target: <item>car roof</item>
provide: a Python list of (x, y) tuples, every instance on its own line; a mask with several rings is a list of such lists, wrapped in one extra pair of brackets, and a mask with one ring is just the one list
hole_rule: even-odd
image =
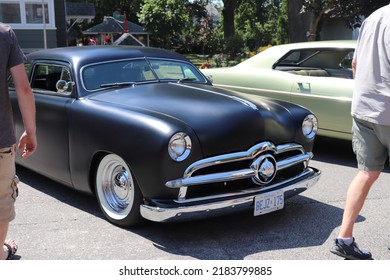
[(326, 41), (319, 41), (301, 42), (284, 44), (280, 45), (272, 46), (260, 53), (242, 62), (235, 67), (243, 67), (241, 66), (250, 67), (255, 66), (258, 67), (271, 68), (274, 63), (282, 56), (291, 50), (300, 49), (308, 49), (335, 48), (339, 48), (354, 49), (356, 45), (356, 40), (328, 40)]
[(356, 40), (326, 40), (322, 41), (317, 41), (299, 42), (280, 45), (279, 45), (273, 47), (284, 48), (292, 49), (301, 48), (323, 48), (336, 47), (340, 47), (344, 48), (346, 47), (350, 48), (354, 48), (356, 44)]
[(55, 60), (70, 63), (75, 67), (101, 61), (123, 59), (127, 59), (143, 57), (153, 57), (184, 60), (189, 61), (187, 58), (179, 54), (168, 50), (150, 47), (126, 46), (115, 46), (112, 45), (108, 46), (89, 46), (69, 47), (46, 49), (37, 51), (27, 54), (27, 61), (40, 60)]

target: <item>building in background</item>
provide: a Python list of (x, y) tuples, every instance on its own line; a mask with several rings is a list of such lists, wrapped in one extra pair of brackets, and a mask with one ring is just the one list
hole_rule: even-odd
[(26, 53), (37, 49), (57, 47), (58, 46), (66, 46), (65, 0), (0, 0), (0, 21), (9, 24), (14, 30), (21, 46)]
[(85, 20), (92, 20), (95, 16), (95, 7), (93, 3), (83, 2), (75, 3), (62, 0), (0, 0), (0, 21), (9, 24), (14, 30), (17, 36), (22, 49), (27, 53), (35, 50), (47, 48), (62, 47), (73, 45), (73, 41), (75, 41), (77, 36), (74, 32), (73, 26)]
[(127, 21), (125, 17), (121, 17), (120, 19), (113, 17), (106, 16), (102, 22), (82, 32), (87, 36), (93, 36), (98, 42), (98, 44), (104, 44), (104, 39), (109, 38), (112, 43), (119, 45), (134, 45), (149, 46), (149, 33), (145, 29), (145, 28), (137, 24)]

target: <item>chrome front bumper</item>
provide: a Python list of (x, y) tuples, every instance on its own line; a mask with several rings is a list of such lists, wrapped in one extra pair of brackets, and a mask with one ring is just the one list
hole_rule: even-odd
[[(157, 222), (170, 222), (184, 220), (188, 220), (228, 214), (226, 213), (236, 212), (240, 210), (253, 208), (254, 197), (263, 191), (260, 188), (256, 194), (252, 192), (238, 198), (226, 198), (225, 200), (216, 202), (187, 206), (179, 206), (175, 208), (164, 208), (145, 205), (141, 205), (141, 214), (145, 219)], [(299, 181), (277, 189), (284, 192), (286, 198), (296, 195), (315, 185), (320, 178), (321, 172), (314, 168), (308, 167), (309, 173)], [(272, 191), (275, 189), (268, 189), (268, 191)]]

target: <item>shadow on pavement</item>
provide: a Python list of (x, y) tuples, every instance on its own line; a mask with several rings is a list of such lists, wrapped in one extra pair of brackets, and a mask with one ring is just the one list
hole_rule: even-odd
[[(306, 248), (321, 245), (327, 241), (332, 231), (339, 226), (343, 213), (342, 209), (299, 195), (286, 201), (285, 209), (262, 216), (254, 217), (252, 212), (248, 211), (228, 216), (175, 224), (155, 224), (149, 223), (141, 229), (133, 229), (132, 231), (154, 242), (155, 247), (173, 254), (191, 256), (198, 259), (211, 260), (215, 259), (222, 260), (227, 259), (242, 260), (253, 254), (261, 252), (299, 248)], [(363, 217), (359, 216), (358, 222), (364, 221)]]
[[(197, 259), (222, 260), (227, 259), (242, 260), (253, 254), (270, 251), (294, 248), (305, 248), (322, 245), (328, 240), (332, 231), (340, 225), (343, 210), (338, 208), (304, 196), (299, 195), (286, 200), (285, 209), (262, 216), (254, 217), (251, 211), (236, 213), (232, 215), (187, 222), (162, 224), (160, 223), (146, 222), (138, 227), (127, 230), (151, 241), (156, 248), (176, 255), (189, 256)], [(58, 200), (95, 216), (101, 219), (105, 219), (94, 197), (75, 191), (22, 167), (18, 166), (17, 173), (22, 182)], [(339, 141), (331, 139), (319, 138), (315, 146), (315, 160), (353, 166), (355, 165), (355, 158), (348, 141)], [(363, 217), (359, 216), (358, 222), (364, 221)]]
[[(325, 137), (316, 137), (313, 151), (314, 155), (313, 160), (334, 164), (352, 167), (357, 167), (356, 158), (352, 148), (352, 142), (350, 141), (331, 138)], [(389, 163), (388, 160), (383, 171), (385, 173), (390, 173)]]
[(356, 158), (353, 152), (352, 147), (352, 142), (350, 141), (336, 139), (324, 137), (317, 137), (315, 140), (313, 152), (314, 154), (314, 160), (316, 160), (328, 163), (336, 164), (353, 167), (356, 167)]

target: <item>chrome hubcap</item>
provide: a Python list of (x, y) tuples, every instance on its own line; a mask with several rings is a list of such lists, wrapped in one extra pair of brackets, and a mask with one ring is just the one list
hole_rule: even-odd
[(121, 163), (116, 161), (113, 161), (106, 165), (102, 175), (102, 189), (105, 199), (112, 210), (118, 213), (122, 212), (128, 207), (131, 202), (133, 198), (133, 182), (131, 177), (128, 171)]

